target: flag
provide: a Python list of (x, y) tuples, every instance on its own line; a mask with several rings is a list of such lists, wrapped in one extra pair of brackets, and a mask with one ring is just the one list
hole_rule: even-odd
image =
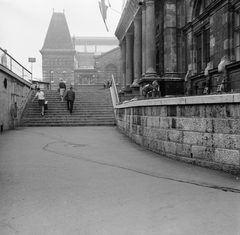
[(106, 23), (107, 15), (108, 6), (105, 4), (105, 0), (100, 0), (102, 1), (98, 1), (100, 10), (104, 23), (106, 27), (107, 31), (109, 31)]

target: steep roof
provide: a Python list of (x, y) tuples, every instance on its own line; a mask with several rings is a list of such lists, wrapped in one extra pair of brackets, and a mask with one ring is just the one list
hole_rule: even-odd
[(62, 50), (66, 51), (67, 50), (74, 50), (73, 44), (72, 41), (68, 27), (66, 19), (64, 13), (57, 13), (53, 12), (53, 13), (49, 26), (47, 33), (42, 50), (43, 51), (47, 51), (58, 50), (62, 51)]

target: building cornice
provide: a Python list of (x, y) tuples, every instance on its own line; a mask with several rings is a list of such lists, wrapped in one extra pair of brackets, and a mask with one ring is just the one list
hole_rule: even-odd
[(141, 7), (139, 4), (139, 0), (129, 0), (126, 4), (126, 5), (122, 14), (116, 30), (115, 33), (115, 34), (119, 41), (122, 41), (126, 33), (129, 29), (134, 19), (137, 14), (141, 9)]

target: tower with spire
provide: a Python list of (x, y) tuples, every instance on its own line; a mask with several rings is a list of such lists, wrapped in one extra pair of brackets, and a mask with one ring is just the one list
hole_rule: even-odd
[(53, 12), (52, 16), (42, 49), (39, 51), (42, 55), (42, 67), (43, 81), (50, 82), (53, 84), (58, 84), (60, 77), (68, 84), (74, 83), (74, 59), (76, 51), (75, 52), (74, 46), (72, 41), (67, 23), (64, 12), (62, 13)]

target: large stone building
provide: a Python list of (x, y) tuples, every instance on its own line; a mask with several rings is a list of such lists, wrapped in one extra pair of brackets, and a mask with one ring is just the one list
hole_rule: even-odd
[(40, 51), (42, 55), (42, 65), (43, 81), (47, 82), (58, 83), (60, 78), (62, 78), (68, 83), (74, 83), (74, 57), (76, 52), (74, 48), (64, 13), (59, 13), (53, 12), (49, 27), (46, 36), (43, 47)]
[[(117, 28), (115, 34), (120, 42), (121, 50), (122, 76), (122, 82), (125, 86), (133, 84), (135, 80), (141, 85), (157, 80), (160, 83), (161, 96), (170, 95), (214, 93), (220, 91), (230, 92), (239, 91), (240, 87), (239, 77), (240, 73), (240, 2), (237, 0), (147, 0), (128, 0), (126, 4)], [(224, 66), (220, 65), (221, 60)]]
[(120, 51), (118, 41), (115, 37), (71, 37), (66, 19), (64, 13), (57, 13), (53, 12), (52, 16), (43, 47), (40, 51), (42, 55), (42, 65), (43, 81), (51, 83), (53, 85), (57, 85), (61, 77), (68, 84), (98, 84), (102, 83), (110, 78), (110, 73), (114, 75), (116, 80), (120, 80)]

